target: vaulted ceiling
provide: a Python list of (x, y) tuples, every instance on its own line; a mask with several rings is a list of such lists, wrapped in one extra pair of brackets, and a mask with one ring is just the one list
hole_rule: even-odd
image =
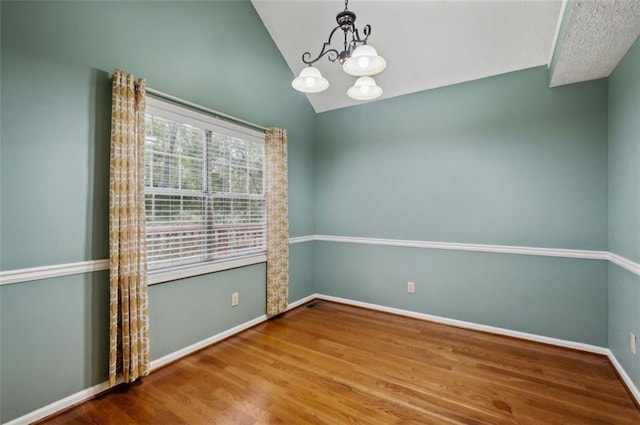
[[(373, 28), (369, 41), (387, 61), (387, 68), (373, 78), (384, 91), (382, 99), (459, 83), (527, 68), (545, 65), (551, 66), (551, 85), (559, 85), (608, 76), (640, 33), (640, 1), (636, 0), (475, 0), (416, 1), (390, 0), (384, 1), (350, 0), (348, 8), (357, 14), (356, 27), (361, 28), (368, 23)], [(292, 72), (292, 79), (305, 65), (300, 58), (307, 50), (315, 58), (335, 24), (336, 14), (344, 9), (344, 1), (337, 0), (252, 0), (255, 8)], [(340, 65), (323, 58), (315, 64), (331, 84), (325, 92), (306, 95), (317, 113), (361, 103), (345, 95), (356, 78), (344, 73)], [(340, 33), (331, 44), (336, 47), (341, 47)]]

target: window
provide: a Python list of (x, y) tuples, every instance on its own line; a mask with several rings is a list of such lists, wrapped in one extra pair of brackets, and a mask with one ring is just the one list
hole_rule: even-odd
[(158, 271), (228, 259), (264, 254), (266, 250), (266, 222), (264, 182), (264, 134), (149, 97), (145, 119), (145, 171), (146, 241), (149, 272)]

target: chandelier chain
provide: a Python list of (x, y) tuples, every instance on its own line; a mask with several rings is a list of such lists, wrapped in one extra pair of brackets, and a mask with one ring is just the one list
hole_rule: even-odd
[[(332, 62), (339, 61), (341, 64), (349, 58), (358, 45), (366, 44), (371, 31), (370, 25), (366, 25), (363, 29), (364, 38), (361, 38), (359, 31), (355, 26), (356, 14), (348, 10), (348, 0), (345, 0), (345, 9), (336, 15), (336, 20), (338, 24), (331, 32), (328, 39), (323, 45), (318, 55), (313, 60), (310, 52), (303, 53), (302, 58), (302, 62), (310, 66), (325, 56)], [(344, 35), (343, 49), (340, 53), (336, 49), (331, 48), (331, 44), (333, 36), (337, 30), (343, 31)], [(349, 34), (351, 34), (351, 40), (349, 40)]]

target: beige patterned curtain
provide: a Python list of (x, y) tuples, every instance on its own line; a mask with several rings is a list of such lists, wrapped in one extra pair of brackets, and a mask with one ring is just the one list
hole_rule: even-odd
[(113, 77), (111, 136), (109, 225), (110, 259), (110, 333), (109, 382), (112, 387), (121, 376), (125, 383), (149, 374), (149, 336), (148, 295), (146, 275), (144, 180), (144, 140), (145, 80), (141, 79), (135, 82), (132, 75), (116, 70)]
[(288, 207), (287, 134), (285, 129), (270, 128), (266, 130), (265, 145), (266, 171), (267, 248), (267, 315), (276, 315), (285, 311), (288, 305), (289, 265), (289, 234)]

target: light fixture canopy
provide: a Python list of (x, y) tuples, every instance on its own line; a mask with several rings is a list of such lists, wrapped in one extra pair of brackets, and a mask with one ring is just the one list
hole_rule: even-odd
[(320, 70), (312, 66), (308, 66), (302, 70), (297, 78), (292, 81), (292, 87), (300, 92), (309, 93), (317, 93), (326, 90), (329, 86), (329, 82), (321, 74)]
[(354, 50), (352, 54), (343, 64), (343, 70), (348, 74), (354, 76), (370, 76), (375, 75), (383, 71), (386, 66), (386, 60), (378, 55), (376, 49), (369, 45), (364, 44)]
[(378, 86), (373, 78), (368, 76), (364, 76), (357, 79), (354, 85), (347, 91), (347, 95), (351, 98), (357, 100), (371, 100), (379, 97), (383, 94), (383, 90)]
[[(386, 61), (378, 55), (376, 49), (366, 43), (372, 30), (370, 25), (364, 25), (361, 37), (359, 30), (355, 27), (356, 14), (348, 10), (348, 0), (345, 0), (345, 9), (337, 14), (336, 19), (337, 25), (331, 31), (328, 39), (323, 45), (318, 55), (312, 59), (310, 52), (305, 52), (302, 56), (302, 61), (309, 66), (302, 70), (299, 75), (292, 83), (293, 88), (304, 93), (316, 93), (326, 90), (329, 86), (329, 82), (323, 78), (319, 70), (311, 65), (326, 56), (329, 61), (338, 62), (343, 65), (343, 70), (348, 74), (361, 77), (375, 75), (384, 70), (386, 66)], [(376, 85), (372, 78), (367, 80), (358, 79), (355, 84), (348, 92), (350, 97), (361, 100), (367, 100), (379, 97), (382, 93), (382, 89)], [(331, 47), (332, 38), (338, 31), (342, 31), (344, 38), (343, 47), (341, 51)], [(372, 97), (364, 97), (363, 92), (369, 89), (378, 94)], [(368, 91), (365, 95), (370, 96)]]

